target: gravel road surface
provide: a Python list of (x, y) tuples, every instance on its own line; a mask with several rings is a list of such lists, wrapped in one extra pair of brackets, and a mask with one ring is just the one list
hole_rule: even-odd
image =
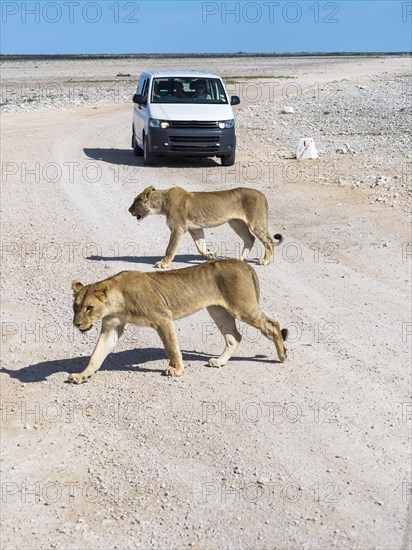
[[(132, 107), (129, 98), (142, 64), (130, 61), (8, 62), (3, 63), (2, 168), (2, 453), (2, 548), (195, 549), (341, 548), (405, 550), (410, 547), (410, 525), (407, 521), (411, 495), (410, 436), (412, 410), (410, 389), (412, 325), (410, 316), (412, 239), (409, 217), (412, 179), (410, 58), (196, 60), (196, 69), (214, 70), (225, 76), (229, 89), (242, 97), (236, 110), (238, 149), (236, 165), (224, 169), (217, 160), (161, 160), (157, 166), (146, 168), (130, 149)], [(181, 379), (161, 376), (168, 364), (160, 339), (152, 329), (129, 326), (115, 350), (89, 382), (79, 386), (65, 384), (68, 374), (84, 369), (99, 333), (99, 325), (84, 335), (73, 329), (71, 280), (93, 283), (125, 269), (149, 271), (163, 255), (170, 234), (162, 218), (153, 216), (138, 224), (127, 211), (135, 196), (148, 184), (162, 189), (176, 185), (195, 191), (251, 186), (264, 192), (269, 200), (271, 231), (285, 235), (269, 266), (257, 265), (263, 251), (256, 243), (249, 258), (260, 279), (263, 310), (289, 328), (288, 360), (280, 365), (274, 345), (249, 326), (238, 324), (244, 340), (232, 359), (221, 369), (208, 368), (205, 363), (224, 348), (222, 339), (205, 311), (175, 322), (186, 368)], [(227, 225), (206, 232), (208, 240), (221, 257), (235, 257), (242, 243)], [(189, 235), (184, 237), (172, 268), (196, 265), (201, 260)], [(299, 137), (314, 137), (320, 159), (297, 162), (295, 158)], [(110, 91), (122, 80), (123, 94), (85, 97), (85, 84), (105, 80)], [(158, 60), (153, 68), (188, 67), (193, 60)], [(18, 84), (38, 90), (25, 102)], [(66, 94), (69, 81), (76, 84), (75, 100)], [(56, 84), (55, 93), (45, 93), (48, 83)], [(293, 107), (293, 114), (283, 114), (284, 106)]]

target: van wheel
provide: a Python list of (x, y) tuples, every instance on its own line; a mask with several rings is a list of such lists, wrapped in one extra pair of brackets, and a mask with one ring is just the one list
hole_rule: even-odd
[(135, 138), (134, 130), (133, 128), (132, 139), (132, 143), (131, 145), (133, 149), (133, 154), (136, 156), (142, 156), (143, 154), (143, 149), (140, 147), (139, 147)]
[(156, 155), (150, 151), (148, 145), (148, 141), (144, 135), (143, 142), (143, 156), (145, 165), (149, 165), (154, 164), (156, 157)]
[(230, 166), (234, 165), (235, 161), (235, 151), (229, 155), (225, 155), (221, 157), (221, 160), (222, 166)]

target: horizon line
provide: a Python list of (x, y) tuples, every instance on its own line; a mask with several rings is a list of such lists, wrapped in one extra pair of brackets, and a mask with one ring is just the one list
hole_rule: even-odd
[(412, 56), (412, 51), (333, 51), (329, 52), (252, 52), (231, 52), (209, 53), (123, 53), (119, 54), (107, 53), (91, 53), (80, 54), (76, 53), (52, 54), (0, 54), (0, 60), (15, 59), (65, 59), (71, 59), (104, 58), (108, 59), (113, 58), (138, 58), (143, 57), (148, 58), (167, 57), (171, 58), (188, 57), (291, 57), (297, 57), (301, 56), (308, 57), (349, 56)]

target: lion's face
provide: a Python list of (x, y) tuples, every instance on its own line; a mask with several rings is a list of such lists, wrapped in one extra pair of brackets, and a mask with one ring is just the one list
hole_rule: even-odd
[(153, 211), (151, 202), (150, 198), (154, 190), (154, 187), (148, 187), (141, 193), (135, 198), (133, 203), (129, 209), (129, 211), (138, 221), (144, 218)]
[(83, 332), (87, 331), (92, 328), (93, 323), (102, 317), (107, 297), (108, 286), (100, 284), (100, 283), (84, 286), (78, 281), (73, 281), (72, 285), (72, 289), (74, 293), (74, 301), (73, 305), (74, 315), (73, 324), (79, 328)]

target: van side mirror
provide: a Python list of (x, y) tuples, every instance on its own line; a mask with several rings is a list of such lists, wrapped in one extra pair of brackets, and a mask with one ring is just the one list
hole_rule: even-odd
[(232, 105), (236, 105), (240, 104), (240, 98), (237, 96), (231, 96), (230, 104)]
[(133, 102), (137, 104), (145, 104), (147, 103), (147, 99), (143, 98), (145, 97), (139, 94), (134, 94), (133, 97)]

